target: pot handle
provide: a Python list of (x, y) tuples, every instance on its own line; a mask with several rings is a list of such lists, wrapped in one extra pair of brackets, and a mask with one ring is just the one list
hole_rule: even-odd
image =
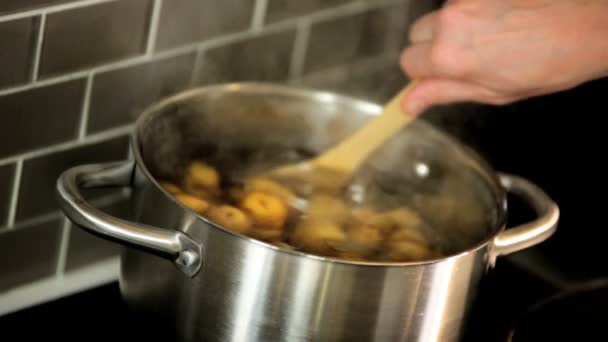
[(556, 231), (560, 213), (557, 204), (541, 189), (526, 179), (517, 176), (506, 174), (499, 174), (499, 179), (502, 186), (509, 192), (522, 197), (534, 209), (538, 216), (538, 218), (530, 222), (511, 228), (505, 230), (495, 237), (493, 241), (490, 256), (490, 262), (493, 266), (497, 257), (507, 255), (527, 248), (542, 242), (551, 236)]
[(134, 171), (134, 163), (129, 161), (103, 164), (94, 164), (77, 166), (63, 172), (57, 182), (57, 191), (61, 208), (68, 218), (76, 224), (101, 237), (136, 247), (172, 260), (181, 271), (190, 277), (194, 277), (200, 269), (202, 264), (202, 246), (181, 231), (164, 229), (120, 219), (107, 214), (95, 208), (83, 198), (80, 189), (119, 187), (125, 187), (130, 186)]

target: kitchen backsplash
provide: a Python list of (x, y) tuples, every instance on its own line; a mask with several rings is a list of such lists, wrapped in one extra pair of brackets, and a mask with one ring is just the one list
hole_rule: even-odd
[[(74, 165), (128, 158), (128, 136), (134, 120), (143, 109), (157, 100), (185, 89), (213, 83), (239, 81), (272, 81), (335, 91), (377, 101), (386, 99), (406, 82), (397, 64), (400, 49), (407, 43), (407, 29), (412, 20), (436, 6), (437, 1), (425, 0), (104, 0), (2, 0), (0, 6), (0, 314), (116, 278), (116, 258), (121, 248), (71, 226), (58, 210), (54, 192), (55, 181), (62, 171)], [(119, 216), (128, 217), (123, 192), (95, 194), (98, 204)]]

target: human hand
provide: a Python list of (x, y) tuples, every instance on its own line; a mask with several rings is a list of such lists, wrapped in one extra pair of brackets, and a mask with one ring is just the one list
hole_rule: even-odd
[(402, 69), (411, 78), (417, 80), (416, 84), (404, 98), (403, 107), (409, 113), (416, 115), (434, 105), (468, 101), (496, 105), (505, 104), (531, 97), (569, 89), (587, 81), (608, 76), (608, 0), (448, 0), (443, 8), (419, 18), (412, 26), (410, 33), (411, 45), (404, 49), (401, 58)]

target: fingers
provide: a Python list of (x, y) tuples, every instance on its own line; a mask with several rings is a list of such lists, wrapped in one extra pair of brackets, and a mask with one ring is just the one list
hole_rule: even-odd
[(502, 96), (479, 85), (462, 81), (447, 79), (427, 79), (419, 81), (405, 96), (402, 103), (404, 111), (411, 115), (418, 115), (426, 110), (431, 106), (463, 102), (478, 102), (488, 104), (505, 104), (511, 102), (513, 98)]
[(435, 76), (436, 71), (430, 59), (431, 42), (425, 42), (416, 44), (410, 46), (403, 51), (400, 60), (401, 66), (404, 72), (412, 79), (423, 78)]
[(435, 12), (431, 12), (426, 14), (414, 22), (410, 30), (409, 36), (410, 42), (414, 44), (417, 43), (429, 41), (433, 39), (435, 22), (437, 16)]

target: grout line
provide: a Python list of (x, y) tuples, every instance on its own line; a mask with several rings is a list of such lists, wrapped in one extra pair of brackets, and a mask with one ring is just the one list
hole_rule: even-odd
[(252, 19), (251, 28), (253, 31), (257, 31), (261, 30), (264, 25), (268, 4), (268, 0), (257, 0), (254, 9)]
[(90, 72), (86, 71), (82, 71), (55, 77), (42, 80), (37, 80), (33, 83), (6, 89), (0, 90), (0, 96), (8, 95), (20, 92), (55, 84), (69, 81), (84, 77)]
[(272, 24), (273, 25), (282, 25), (303, 20), (318, 21), (330, 19), (349, 15), (364, 11), (372, 8), (381, 7), (387, 3), (383, 1), (378, 1), (372, 2), (368, 0), (360, 0), (347, 3), (343, 5), (322, 10), (305, 15), (297, 17), (285, 19)]
[(39, 22), (38, 32), (35, 49), (35, 52), (32, 66), (31, 79), (34, 83), (38, 78), (40, 62), (43, 44), (43, 39), (45, 30), (46, 22), (46, 14), (42, 14), (40, 17)]
[(44, 14), (48, 14), (63, 11), (84, 7), (92, 5), (118, 1), (116, 0), (81, 0), (83, 1), (72, 2), (61, 4), (48, 6), (41, 8), (33, 9), (5, 15), (0, 15), (0, 22), (2, 22), (34, 16)]
[(77, 71), (72, 73), (37, 81), (33, 83), (28, 84), (12, 88), (8, 88), (0, 91), (0, 96), (8, 95), (41, 87), (48, 86), (81, 78), (87, 77), (91, 74), (95, 74), (118, 70), (152, 61), (156, 61), (169, 58), (196, 51), (200, 43), (165, 51), (164, 51), (153, 56), (142, 55), (115, 62), (110, 63), (97, 66), (90, 69)]
[(120, 257), (113, 257), (70, 272), (63, 277), (52, 276), (31, 282), (15, 288), (4, 291), (0, 294), (0, 316), (21, 310), (91, 288), (116, 281), (119, 277), (120, 261)]
[(229, 44), (262, 34), (265, 34), (286, 29), (297, 25), (296, 21), (290, 22), (283, 22), (266, 26), (262, 32), (245, 31), (234, 33), (200, 42), (193, 43), (157, 53), (153, 55), (141, 55), (115, 62), (100, 65), (89, 69), (76, 71), (68, 74), (36, 81), (37, 82), (11, 88), (0, 90), (0, 96), (8, 95), (41, 87), (86, 77), (91, 74), (95, 74), (117, 70), (145, 63), (169, 58), (197, 51), (197, 50), (211, 48)]
[(134, 161), (135, 157), (134, 158), (133, 150), (131, 142), (127, 145), (126, 158), (126, 159), (130, 161)]
[(290, 66), (289, 69), (289, 80), (295, 79), (301, 76), (304, 66), (309, 39), (311, 26), (310, 22), (305, 21), (301, 21), (298, 25), (292, 53)]
[(202, 68), (203, 63), (203, 59), (205, 58), (204, 50), (199, 48), (197, 51), (193, 68), (191, 76), (190, 85), (192, 87), (194, 87), (198, 85), (200, 80), (200, 72)]
[[(112, 63), (105, 64), (86, 70), (82, 70), (69, 74), (37, 81), (33, 83), (22, 86), (0, 90), (0, 96), (6, 95), (85, 77), (99, 73), (111, 71), (136, 65), (151, 61), (155, 61), (193, 52), (207, 49), (229, 44), (262, 34), (266, 34), (295, 27), (301, 22), (307, 22), (351, 14), (357, 11), (384, 6), (396, 3), (398, 1), (379, 1), (369, 5), (366, 1), (360, 1), (318, 12), (308, 15), (275, 23), (265, 26), (261, 32), (256, 32), (251, 30), (234, 33), (211, 39), (182, 46), (155, 54), (151, 56), (145, 55), (138, 56)], [(61, 151), (71, 148), (89, 144), (127, 134), (132, 128), (131, 124), (86, 137), (83, 141), (71, 141), (32, 151), (2, 159), (0, 157), (0, 165), (16, 162), (22, 159), (26, 159)], [(48, 13), (62, 9), (69, 9), (79, 7), (73, 4), (69, 6), (55, 6), (50, 9), (31, 11), (29, 15), (35, 14)], [(109, 2), (114, 0), (99, 0), (95, 1), (85, 1), (75, 4), (93, 4)], [(296, 75), (299, 61), (295, 60), (290, 75)]]
[[(261, 31), (254, 31), (250, 30), (233, 33), (222, 36), (160, 52), (152, 55), (142, 55), (125, 59), (120, 61), (100, 65), (89, 69), (77, 71), (72, 73), (42, 80), (38, 80), (32, 83), (11, 88), (0, 90), (0, 96), (7, 95), (40, 87), (50, 85), (75, 79), (87, 77), (90, 73), (94, 74), (116, 70), (135, 65), (142, 64), (149, 61), (154, 61), (172, 57), (182, 54), (193, 52), (199, 49), (207, 49), (232, 43), (258, 35), (261, 33), (270, 33), (297, 26), (300, 21), (316, 21), (349, 15), (369, 9), (379, 8), (400, 2), (395, 0), (385, 1), (377, 1), (370, 4), (366, 1), (360, 1), (355, 2), (306, 15), (277, 22), (266, 26)], [(82, 4), (88, 4), (109, 2), (117, 0), (98, 0), (94, 1), (83, 1)], [(45, 13), (44, 11), (37, 10), (31, 11), (30, 15)], [(73, 5), (53, 8), (68, 8), (82, 7)]]
[(19, 159), (16, 164), (14, 173), (13, 182), (13, 186), (11, 190), (11, 197), (8, 215), (7, 225), (8, 229), (12, 229), (14, 225), (16, 215), (18, 200), (19, 191), (21, 182), (21, 177), (23, 165), (23, 159)]
[(93, 78), (92, 72), (87, 78), (82, 106), (81, 116), (79, 125), (78, 134), (78, 140), (84, 140), (87, 132), (87, 126), (88, 122), (89, 112), (91, 97)]
[[(53, 211), (26, 219), (14, 224), (12, 227), (4, 227), (0, 228), (0, 235), (6, 231), (15, 229), (19, 229), (27, 227), (34, 225), (45, 223), (57, 219), (62, 218), (66, 218), (62, 211), (58, 209), (55, 211)], [(96, 207), (101, 207), (109, 205), (117, 202), (125, 198), (125, 194), (123, 190), (118, 192), (91, 199), (87, 202), (92, 205)], [(129, 189), (127, 186), (125, 189)]]
[(89, 145), (108, 140), (121, 136), (129, 134), (133, 128), (133, 124), (129, 124), (115, 128), (88, 136), (84, 141), (73, 140), (71, 141), (32, 151), (16, 156), (0, 159), (0, 165), (2, 165), (18, 161), (24, 159), (29, 159), (38, 157), (53, 153), (59, 152), (73, 148)]
[(69, 239), (71, 228), (71, 221), (66, 217), (64, 217), (61, 238), (59, 248), (59, 254), (57, 264), (56, 273), (59, 277), (63, 277), (65, 269), (66, 262), (68, 249)]
[(160, 14), (162, 7), (162, 0), (154, 0), (152, 11), (150, 18), (150, 22), (149, 29), (146, 46), (146, 55), (150, 56), (154, 52), (156, 42), (159, 25)]
[(15, 229), (19, 229), (27, 227), (34, 225), (45, 223), (61, 217), (62, 213), (58, 211), (54, 211), (30, 218), (17, 222), (13, 226), (9, 228), (13, 230)]

